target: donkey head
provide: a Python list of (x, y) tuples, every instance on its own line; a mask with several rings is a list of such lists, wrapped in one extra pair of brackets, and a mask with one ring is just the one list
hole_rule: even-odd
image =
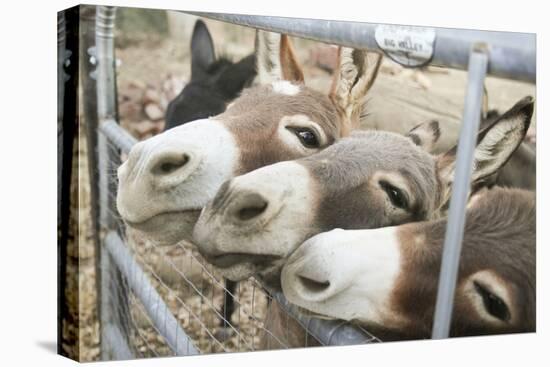
[[(317, 154), (294, 161), (277, 163), (235, 178), (222, 186), (213, 201), (205, 207), (195, 228), (194, 236), (200, 250), (207, 260), (220, 267), (226, 277), (237, 280), (258, 273), (278, 283), (280, 267), (289, 254), (308, 238), (318, 233), (337, 228), (354, 229), (382, 227), (443, 216), (447, 208), (454, 176), (456, 148), (438, 157), (425, 152), (439, 137), (438, 123), (431, 122), (415, 128), (406, 136), (380, 131), (357, 131)], [(522, 141), (529, 125), (533, 107), (532, 98), (526, 98), (479, 133), (471, 186), (476, 187), (503, 165)]]
[[(304, 85), (302, 72), (298, 65), (288, 38), (269, 33), (260, 33), (257, 37), (257, 64), (259, 85), (246, 90), (221, 114), (213, 118), (194, 121), (167, 131), (135, 146), (130, 153), (127, 161), (118, 169), (119, 187), (117, 202), (119, 212), (127, 224), (144, 232), (161, 244), (171, 244), (183, 239), (190, 239), (193, 227), (203, 206), (213, 198), (223, 182), (233, 177), (266, 165), (307, 156), (320, 151), (347, 133), (358, 120), (370, 84), (364, 80), (375, 77), (381, 60), (381, 55), (346, 60), (362, 63), (346, 66), (357, 71), (341, 78), (334, 85), (346, 84), (348, 93), (354, 93), (354, 99), (337, 101)], [(343, 54), (353, 53), (350, 49), (342, 49)]]
[(235, 63), (223, 57), (216, 59), (214, 44), (208, 29), (202, 20), (197, 20), (194, 27), (191, 43), (191, 79), (177, 97), (168, 104), (166, 115), (166, 130), (182, 124), (188, 122), (217, 115), (224, 111), (227, 103), (235, 99), (244, 88), (250, 85), (256, 75), (254, 55), (250, 55)]
[[(281, 280), (285, 296), (296, 305), (323, 316), (356, 321), (391, 339), (430, 337), (438, 285), (438, 277), (447, 221), (441, 220), (411, 223), (398, 226), (364, 230), (334, 230), (319, 234), (309, 239), (292, 254), (282, 271)], [(468, 207), (450, 334), (456, 336), (535, 331), (535, 195), (531, 192), (514, 189), (495, 188), (478, 193)]]

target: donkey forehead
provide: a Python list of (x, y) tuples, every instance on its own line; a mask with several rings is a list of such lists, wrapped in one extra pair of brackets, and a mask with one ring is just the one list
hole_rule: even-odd
[(271, 126), (275, 127), (284, 116), (304, 115), (321, 126), (329, 135), (338, 135), (340, 131), (339, 117), (335, 106), (327, 96), (302, 85), (294, 84), (287, 81), (277, 81), (270, 85), (257, 86), (244, 90), (240, 97), (235, 100), (227, 111), (217, 117), (225, 123), (232, 126), (239, 125), (243, 127), (248, 127), (252, 125), (257, 125), (265, 127)]
[(382, 171), (396, 172), (406, 177), (411, 185), (427, 185), (427, 190), (434, 190), (436, 185), (435, 158), (411, 142), (411, 140), (401, 135), (380, 131), (358, 131), (313, 156), (303, 158), (300, 160), (321, 182), (334, 183), (336, 188), (343, 186), (347, 187), (359, 185), (367, 181), (375, 172)]

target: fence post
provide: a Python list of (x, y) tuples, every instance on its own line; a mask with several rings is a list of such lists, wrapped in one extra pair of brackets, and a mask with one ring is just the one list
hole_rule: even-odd
[(91, 53), (95, 46), (95, 6), (89, 5), (80, 5), (80, 45), (79, 49), (80, 69), (80, 78), (82, 98), (82, 107), (81, 116), (82, 122), (86, 130), (86, 135), (90, 192), (90, 205), (94, 250), (96, 290), (96, 309), (98, 322), (99, 326), (100, 346), (102, 345), (102, 332), (103, 326), (102, 322), (101, 291), (101, 255), (100, 238), (98, 188), (97, 137), (98, 132), (96, 83), (92, 75), (94, 68), (92, 63), (93, 59)]
[(468, 80), (463, 119), (458, 145), (455, 173), (455, 177), (453, 185), (443, 251), (434, 319), (432, 334), (432, 339), (440, 339), (449, 337), (450, 324), (452, 315), (457, 275), (460, 258), (466, 213), (466, 206), (470, 189), (470, 183), (474, 159), (474, 152), (481, 114), (484, 80), (486, 75), (488, 62), (487, 49), (485, 45), (475, 45), (472, 49), (469, 61), (468, 72)]
[(114, 29), (116, 8), (109, 6), (97, 6), (95, 10), (95, 22), (94, 35), (95, 47), (89, 51), (97, 66), (94, 74), (96, 81), (95, 85), (96, 109), (94, 136), (96, 145), (97, 189), (97, 218), (99, 233), (99, 247), (100, 279), (98, 283), (100, 288), (101, 330), (101, 349), (102, 359), (126, 359), (132, 356), (133, 352), (130, 346), (129, 339), (130, 334), (128, 318), (130, 314), (128, 298), (128, 292), (115, 290), (112, 284), (126, 285), (122, 275), (105, 249), (103, 241), (107, 231), (117, 228), (115, 201), (112, 193), (116, 193), (116, 182), (113, 177), (120, 162), (120, 153), (119, 149), (110, 145), (106, 137), (98, 132), (104, 121), (113, 120), (118, 121), (114, 43)]

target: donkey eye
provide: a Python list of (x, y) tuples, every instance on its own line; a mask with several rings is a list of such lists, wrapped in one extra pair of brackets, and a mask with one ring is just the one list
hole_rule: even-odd
[(385, 192), (388, 196), (392, 204), (397, 207), (403, 209), (407, 209), (408, 203), (407, 199), (404, 193), (398, 188), (392, 185), (386, 181), (380, 181), (380, 185)]
[(308, 148), (317, 148), (320, 146), (319, 141), (317, 137), (313, 131), (307, 128), (300, 128), (288, 127), (288, 129), (294, 132), (302, 144), (303, 145)]
[(484, 306), (487, 312), (491, 315), (500, 320), (505, 321), (510, 321), (510, 313), (508, 308), (505, 302), (499, 297), (477, 282), (474, 282), (475, 289), (482, 298)]

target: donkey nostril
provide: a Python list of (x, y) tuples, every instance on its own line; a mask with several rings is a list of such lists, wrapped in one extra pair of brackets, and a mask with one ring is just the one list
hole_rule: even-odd
[(268, 201), (263, 197), (256, 193), (252, 193), (248, 192), (234, 196), (233, 204), (230, 209), (231, 215), (235, 218), (240, 221), (248, 221), (253, 219), (259, 216), (266, 211), (268, 205)]
[(254, 218), (262, 214), (266, 209), (268, 204), (267, 202), (262, 202), (264, 203), (255, 203), (254, 205), (245, 207), (240, 209), (237, 214), (238, 218), (243, 221), (249, 220)]
[(298, 281), (302, 286), (305, 290), (311, 293), (320, 293), (326, 291), (330, 286), (330, 282), (328, 281), (318, 281), (298, 274), (297, 279)]
[(158, 163), (157, 165), (153, 170), (154, 173), (162, 175), (166, 175), (171, 173), (183, 167), (187, 164), (189, 160), (189, 156), (186, 154), (182, 154), (184, 155), (170, 157)]

